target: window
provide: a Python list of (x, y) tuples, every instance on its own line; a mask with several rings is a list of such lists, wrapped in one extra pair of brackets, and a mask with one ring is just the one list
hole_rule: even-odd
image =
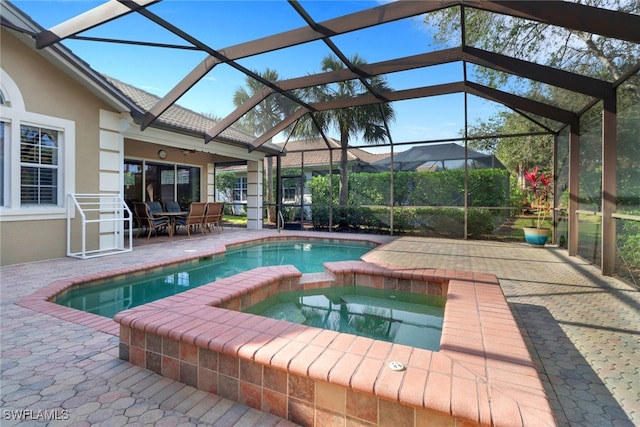
[(289, 202), (297, 202), (298, 200), (298, 194), (297, 187), (291, 187), (287, 188), (283, 188), (283, 197), (284, 201)]
[(65, 194), (75, 193), (75, 122), (69, 120), (26, 111), (25, 104), (18, 86), (6, 72), (0, 68), (0, 97), (2, 101), (0, 105), (0, 221), (34, 220), (39, 219), (64, 219), (67, 215)]
[(303, 179), (300, 175), (296, 176), (289, 175), (291, 176), (282, 176), (282, 187), (283, 201), (287, 203), (300, 203), (301, 199), (300, 197), (301, 193), (300, 189), (303, 184)]
[(22, 205), (58, 205), (58, 131), (50, 129), (23, 125), (20, 129), (20, 154), (21, 176), (20, 192)]
[(200, 168), (177, 165), (176, 171), (177, 175), (176, 186), (176, 200), (180, 203), (181, 207), (186, 208), (192, 201), (200, 201), (201, 194), (200, 191), (200, 175), (201, 173)]
[(236, 178), (236, 182), (235, 187), (233, 193), (233, 202), (247, 202), (247, 177), (240, 177)]
[(201, 181), (201, 168), (169, 163), (158, 163), (126, 159), (124, 165), (125, 200), (129, 203), (146, 200), (163, 201), (177, 201), (183, 209), (187, 210), (190, 203), (194, 201), (200, 201), (201, 195), (200, 191)]

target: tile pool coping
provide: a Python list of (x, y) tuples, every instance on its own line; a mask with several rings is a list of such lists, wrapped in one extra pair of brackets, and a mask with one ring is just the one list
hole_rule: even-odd
[(76, 287), (82, 286), (88, 283), (97, 284), (103, 281), (130, 276), (134, 276), (190, 262), (197, 262), (201, 259), (223, 254), (227, 249), (251, 243), (258, 243), (279, 240), (294, 240), (347, 241), (367, 242), (378, 245), (388, 242), (388, 240), (375, 235), (367, 236), (348, 236), (333, 237), (313, 235), (301, 232), (284, 235), (259, 237), (245, 236), (237, 238), (231, 243), (213, 243), (210, 249), (204, 251), (186, 252), (182, 255), (148, 262), (142, 265), (134, 265), (71, 278), (54, 281), (16, 302), (19, 306), (58, 318), (95, 329), (95, 330), (117, 336), (119, 332), (119, 325), (113, 319), (60, 305), (53, 302), (57, 296)]
[[(348, 419), (347, 403), (335, 404), (335, 396), (344, 401), (361, 400), (363, 396), (373, 396), (381, 409), (387, 401), (413, 409), (405, 418), (415, 420), (414, 425), (438, 418), (440, 422), (455, 422), (459, 425), (555, 425), (550, 406), (526, 346), (494, 275), (429, 269), (395, 270), (360, 261), (324, 264), (328, 271), (337, 276), (353, 275), (353, 279), (335, 284), (345, 286), (368, 279), (372, 284), (379, 277), (397, 279), (398, 286), (412, 287), (421, 284), (447, 283), (447, 300), (440, 351), (435, 352), (291, 323), (240, 312), (243, 297), (272, 285), (282, 290), (297, 289), (303, 275), (293, 267), (264, 267), (234, 276), (161, 300), (118, 313), (115, 318), (121, 325), (121, 357), (135, 364), (148, 367), (199, 388), (213, 387), (212, 391), (262, 410), (273, 410), (274, 414), (307, 425), (324, 426), (322, 410)], [(252, 372), (256, 366), (288, 374), (289, 392), (281, 394), (285, 407), (264, 403), (267, 393), (276, 393), (258, 380), (243, 380), (238, 368)], [(315, 392), (306, 402), (290, 390), (304, 379), (312, 379)], [(205, 368), (198, 354), (220, 359), (220, 368)], [(402, 362), (407, 369), (400, 372), (391, 371), (387, 366), (390, 361)], [(157, 348), (169, 346), (169, 342), (180, 346), (171, 357)], [(295, 413), (303, 403), (314, 408), (310, 415)], [(222, 359), (232, 366), (231, 372), (223, 372)], [(257, 388), (243, 396), (242, 384), (246, 389)], [(304, 280), (313, 288), (317, 282)]]
[[(284, 322), (263, 320), (259, 327), (242, 313), (212, 306), (220, 296), (213, 296), (205, 286), (123, 312), (116, 317), (134, 330), (155, 328), (162, 336), (170, 336), (190, 345), (205, 342), (223, 356), (249, 352), (263, 364), (278, 371), (325, 381), (327, 385), (316, 388), (335, 395), (337, 386), (361, 395), (378, 397), (380, 409), (384, 402), (401, 402), (416, 409), (414, 416), (415, 424), (440, 414), (457, 420), (458, 425), (555, 425), (549, 404), (535, 368), (495, 275), (434, 269), (410, 269), (403, 267), (383, 266), (360, 262), (335, 263), (332, 273), (393, 276), (410, 284), (413, 279), (448, 283), (445, 317), (440, 351), (436, 352), (375, 341), (351, 340), (344, 334), (329, 335)], [(63, 290), (89, 280), (104, 279), (112, 273), (56, 282), (20, 301), (20, 305), (117, 335), (120, 326), (113, 320), (56, 305), (47, 301)], [(227, 285), (257, 287), (266, 281), (306, 279), (291, 267), (266, 267), (261, 269), (227, 278)], [(321, 342), (325, 342), (326, 352), (332, 356), (326, 361), (309, 357)], [(255, 347), (257, 334), (250, 331), (266, 332), (270, 332), (270, 346)], [(398, 373), (384, 368), (391, 359), (403, 362), (408, 369)], [(172, 259), (168, 263), (191, 261), (207, 256), (201, 253)], [(212, 322), (227, 329), (222, 339), (214, 334)], [(137, 274), (138, 268), (118, 270), (118, 274)], [(174, 314), (181, 318), (172, 324), (165, 321)], [(217, 247), (211, 253), (220, 253), (225, 247)], [(154, 263), (153, 268), (168, 264), (164, 262)], [(203, 319), (210, 323), (203, 328)], [(225, 285), (219, 281), (210, 285)]]

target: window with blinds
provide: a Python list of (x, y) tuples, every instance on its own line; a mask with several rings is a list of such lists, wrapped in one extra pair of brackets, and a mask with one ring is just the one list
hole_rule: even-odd
[(58, 205), (59, 144), (59, 132), (55, 130), (26, 125), (22, 125), (20, 129), (20, 168), (21, 182), (20, 190), (21, 198), (21, 205)]

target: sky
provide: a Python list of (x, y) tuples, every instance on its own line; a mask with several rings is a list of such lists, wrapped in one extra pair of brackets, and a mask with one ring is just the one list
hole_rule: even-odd
[[(285, 0), (234, 1), (212, 0), (189, 1), (185, 0), (165, 0), (150, 7), (150, 11), (216, 50), (281, 32), (305, 26), (305, 22)], [(63, 43), (95, 70), (162, 97), (178, 83), (208, 55), (201, 51), (74, 40), (67, 40)], [(392, 103), (396, 118), (389, 125), (394, 143), (453, 138), (459, 137), (464, 126), (464, 97), (461, 93)], [(425, 26), (421, 17), (415, 17), (334, 37), (333, 41), (350, 59), (355, 53), (369, 63), (393, 59), (440, 49), (434, 45), (431, 30)], [(224, 63), (212, 69), (206, 76), (176, 102), (180, 105), (195, 111), (222, 118), (234, 110), (233, 97), (236, 90), (245, 85), (246, 75)], [(293, 47), (238, 60), (239, 64), (251, 70), (262, 71), (269, 68), (277, 71), (280, 79), (285, 79), (319, 73), (322, 58), (331, 52), (322, 41), (317, 41)], [(138, 14), (131, 14), (79, 34), (83, 36), (162, 43), (185, 46), (187, 42)], [(14, 0), (13, 2), (43, 27), (47, 29), (105, 2), (90, 0)], [(463, 80), (462, 64), (457, 63), (386, 75), (389, 86), (397, 90)], [(381, 5), (380, 1), (314, 0), (299, 3), (316, 22)], [(496, 104), (468, 95), (468, 122), (472, 123), (498, 110)], [(337, 131), (328, 134), (337, 139)]]

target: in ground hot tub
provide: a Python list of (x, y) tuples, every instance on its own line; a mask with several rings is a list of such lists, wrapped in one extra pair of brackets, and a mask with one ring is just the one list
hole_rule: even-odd
[(439, 349), (444, 313), (445, 298), (440, 296), (417, 294), (395, 290), (355, 286), (341, 286), (306, 290), (290, 291), (273, 295), (265, 300), (244, 310), (244, 312), (319, 328), (435, 351)]
[[(184, 293), (119, 313), (114, 319), (120, 324), (120, 357), (168, 377), (307, 426), (347, 424), (420, 426), (425, 425), (555, 425), (548, 401), (532, 361), (495, 276), (482, 273), (384, 267), (359, 261), (326, 263), (327, 274), (303, 275), (292, 266), (264, 267), (224, 279)], [(338, 286), (356, 285), (446, 296), (446, 306), (439, 352), (278, 320), (239, 311), (280, 292)]]

